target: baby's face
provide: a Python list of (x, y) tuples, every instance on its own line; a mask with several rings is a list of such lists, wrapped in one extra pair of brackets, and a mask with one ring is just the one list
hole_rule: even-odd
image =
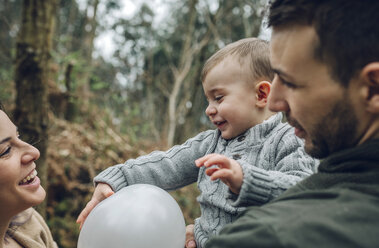
[(256, 101), (255, 82), (252, 81), (249, 65), (242, 65), (233, 57), (227, 57), (221, 62), (209, 71), (203, 83), (203, 88), (209, 104), (205, 112), (212, 122), (221, 132), (223, 139), (229, 139), (234, 138), (253, 126), (259, 123), (257, 112)]

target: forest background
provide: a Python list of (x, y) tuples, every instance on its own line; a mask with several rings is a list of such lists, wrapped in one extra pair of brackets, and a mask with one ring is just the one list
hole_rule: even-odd
[[(203, 130), (213, 128), (204, 113), (207, 104), (199, 77), (204, 61), (217, 50), (229, 43), (245, 37), (256, 37), (262, 34), (262, 26), (267, 0), (133, 0), (0, 0), (0, 99), (18, 127), (23, 139), (35, 145), (42, 153), (36, 165), (43, 185), (47, 191), (47, 200), (36, 209), (45, 217), (59, 246), (63, 248), (75, 247), (80, 230), (75, 222), (77, 216), (91, 197), (93, 190), (92, 178), (107, 167), (144, 154), (156, 149), (163, 150), (182, 142)], [(198, 193), (195, 183), (171, 193), (181, 206), (187, 225), (201, 214), (196, 199)], [(133, 11), (121, 12), (127, 6), (133, 7)]]

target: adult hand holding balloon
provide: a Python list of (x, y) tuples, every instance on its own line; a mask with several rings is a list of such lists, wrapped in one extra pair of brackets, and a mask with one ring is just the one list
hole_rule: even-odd
[(164, 190), (152, 185), (142, 184), (136, 184), (124, 188), (100, 203), (93, 209), (87, 218), (80, 232), (78, 243), (78, 248), (149, 248), (153, 247), (180, 248), (184, 247), (185, 239), (185, 225), (182, 213), (176, 201)]

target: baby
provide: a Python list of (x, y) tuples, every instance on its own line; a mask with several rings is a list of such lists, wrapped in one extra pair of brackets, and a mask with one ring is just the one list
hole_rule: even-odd
[(95, 177), (96, 188), (93, 197), (79, 216), (77, 222), (82, 224), (95, 205), (113, 193), (126, 186), (139, 183), (152, 184), (167, 190), (174, 190), (196, 182), (200, 191), (198, 199), (201, 210), (201, 217), (195, 220), (194, 233), (197, 247), (204, 247), (205, 243), (212, 235), (216, 235), (224, 225), (235, 220), (240, 212), (250, 205), (260, 205), (273, 199), (292, 186), (315, 171), (318, 161), (306, 155), (302, 147), (302, 141), (295, 136), (293, 128), (282, 122), (282, 113), (271, 113), (267, 107), (267, 100), (274, 74), (271, 68), (269, 58), (269, 46), (267, 42), (256, 38), (247, 38), (230, 44), (220, 50), (208, 59), (204, 66), (201, 79), (205, 95), (209, 103), (205, 112), (217, 129), (205, 131), (188, 140), (184, 144), (175, 146), (167, 151), (155, 151), (148, 155), (129, 160), (124, 163), (110, 167)]

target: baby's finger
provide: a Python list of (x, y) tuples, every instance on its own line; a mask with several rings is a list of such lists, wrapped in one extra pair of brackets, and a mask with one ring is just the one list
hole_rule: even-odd
[(211, 180), (213, 181), (218, 179), (223, 180), (223, 181), (228, 180), (230, 179), (232, 175), (230, 170), (226, 169), (219, 169), (215, 171), (214, 171), (210, 177)]
[(106, 198), (107, 198), (114, 194), (114, 191), (110, 191), (106, 193), (105, 194)]
[(226, 156), (218, 154), (213, 154), (215, 155), (210, 157), (204, 163), (204, 165), (205, 167), (209, 167), (213, 165), (216, 165), (220, 167), (221, 168), (230, 168), (230, 165), (229, 160)]
[(203, 166), (206, 161), (210, 158), (216, 154), (209, 154), (207, 155), (206, 155), (196, 160), (195, 161), (196, 166), (199, 167)]
[(217, 167), (212, 167), (207, 169), (206, 169), (205, 173), (207, 174), (205, 175), (212, 176), (214, 172), (215, 172), (220, 169)]
[(80, 224), (80, 228), (79, 226), (80, 230), (81, 228), (89, 214), (92, 210), (98, 203), (98, 201), (94, 200), (92, 200), (88, 202), (86, 206), (82, 211), (77, 219), (76, 223), (78, 223)]
[(194, 234), (194, 225), (192, 224), (187, 226), (186, 227), (186, 236), (185, 247), (188, 248), (196, 248), (196, 244)]

